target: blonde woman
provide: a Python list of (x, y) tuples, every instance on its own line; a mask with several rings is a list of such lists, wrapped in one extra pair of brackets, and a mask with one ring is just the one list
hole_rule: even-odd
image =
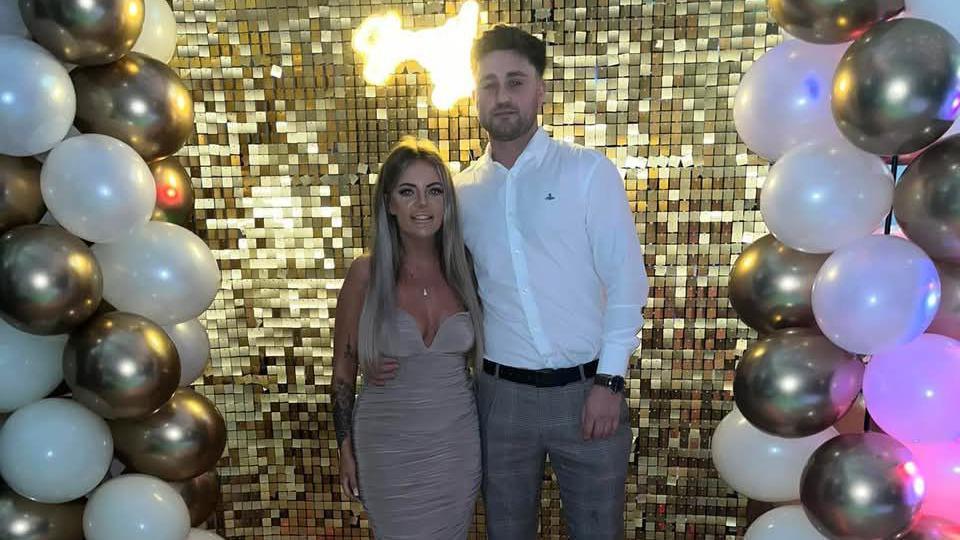
[[(470, 261), (463, 242), (456, 199), (449, 170), (432, 142), (407, 138), (396, 145), (385, 160), (377, 182), (374, 206), (374, 228), (370, 252), (352, 262), (338, 298), (334, 346), (333, 400), (343, 489), (363, 501), (377, 539), (448, 540), (467, 537), (481, 478), (481, 457), (477, 411), (467, 363), (482, 361), (482, 316)], [(354, 403), (354, 390), (358, 366), (368, 375), (392, 371), (392, 378), (381, 385), (366, 385)]]

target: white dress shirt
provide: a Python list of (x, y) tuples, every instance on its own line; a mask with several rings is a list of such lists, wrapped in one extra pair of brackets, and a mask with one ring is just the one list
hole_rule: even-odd
[(465, 242), (472, 253), (485, 315), (485, 356), (496, 363), (527, 369), (561, 368), (579, 365), (599, 357), (599, 373), (625, 376), (631, 354), (637, 349), (648, 289), (640, 244), (620, 173), (609, 159), (597, 151), (554, 140), (541, 127), (510, 170), (491, 158), (489, 145), (485, 154), (455, 178)]

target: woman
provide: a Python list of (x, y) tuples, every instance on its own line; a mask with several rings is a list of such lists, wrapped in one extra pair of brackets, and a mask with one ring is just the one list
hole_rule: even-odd
[[(378, 177), (374, 205), (374, 229), (370, 253), (352, 262), (338, 298), (334, 345), (333, 399), (343, 488), (364, 503), (377, 539), (448, 540), (467, 537), (482, 474), (477, 413), (466, 362), (482, 359), (482, 317), (470, 261), (464, 247), (451, 174), (433, 143), (407, 137), (391, 150)], [(395, 377), (382, 386), (365, 385), (354, 407), (354, 386), (358, 364), (365, 373), (377, 373), (383, 362), (398, 362)]]

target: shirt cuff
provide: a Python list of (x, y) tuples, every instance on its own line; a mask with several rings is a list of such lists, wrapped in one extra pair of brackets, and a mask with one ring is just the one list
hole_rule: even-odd
[(626, 347), (616, 345), (606, 344), (601, 351), (597, 373), (625, 377), (631, 356), (633, 352)]

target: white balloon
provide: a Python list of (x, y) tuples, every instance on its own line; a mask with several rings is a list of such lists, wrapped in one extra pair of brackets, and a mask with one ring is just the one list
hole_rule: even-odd
[(176, 48), (176, 35), (177, 27), (175, 17), (166, 0), (145, 0), (144, 4), (145, 10), (143, 25), (140, 36), (132, 48), (133, 51), (142, 53), (152, 57), (164, 63), (168, 63), (172, 58)]
[(763, 514), (752, 523), (745, 534), (744, 540), (828, 540), (815, 527), (806, 515), (802, 505), (790, 505), (775, 508)]
[(905, 0), (906, 16), (927, 20), (935, 23), (949, 31), (955, 37), (960, 41), (960, 10), (956, 0)]
[(21, 332), (0, 319), (0, 379), (0, 412), (10, 412), (28, 404), (42, 399), (55, 389), (63, 379), (62, 362), (62, 353), (69, 335), (43, 336)]
[(219, 289), (220, 275), (216, 260), (207, 246), (199, 237), (182, 227), (168, 223), (151, 221), (133, 233), (116, 242), (105, 244), (95, 244), (92, 249), (103, 271), (104, 298), (119, 310), (139, 314), (163, 326), (174, 325), (197, 317), (207, 309), (214, 299)]
[(0, 430), (0, 473), (7, 485), (23, 496), (44, 503), (63, 503), (83, 496), (95, 488), (105, 476), (112, 460), (113, 442), (109, 428), (104, 420), (74, 401), (57, 398), (43, 400), (24, 406), (12, 414)]
[(712, 438), (711, 453), (716, 468), (721, 478), (736, 491), (753, 499), (771, 502), (782, 502), (800, 499), (800, 480), (803, 469), (812, 453), (822, 444), (839, 433), (832, 427), (811, 436), (800, 438), (782, 438), (765, 433), (750, 424), (735, 407), (719, 424)]
[(19, 9), (18, 0), (0, 0), (0, 35), (8, 35), (30, 39), (30, 34), (23, 21)]
[[(82, 134), (76, 127), (71, 125), (64, 139), (65, 140)], [(33, 157), (42, 163), (44, 163), (49, 155), (50, 151), (49, 151), (38, 154)]]
[(212, 532), (200, 529), (195, 528), (191, 529), (190, 533), (186, 540), (224, 540), (224, 538)]
[(76, 111), (76, 97), (71, 79), (65, 68), (53, 55), (37, 44), (22, 38), (10, 36), (0, 36), (0, 98), (0, 154), (16, 156), (30, 156), (47, 151), (64, 138), (73, 122)]
[(760, 211), (769, 230), (779, 241), (794, 249), (810, 253), (828, 253), (854, 240), (871, 234), (891, 210), (895, 183), (892, 174), (881, 158), (863, 151), (844, 141), (808, 143), (789, 151), (771, 167), (760, 197)]
[(871, 235), (847, 244), (830, 255), (818, 272), (812, 290), (812, 307), (818, 326), (825, 336), (838, 346), (848, 351), (859, 354), (874, 354), (912, 341), (929, 327), (939, 307), (941, 286), (937, 271), (932, 261), (919, 247), (907, 240), (893, 236), (881, 236)]
[(210, 343), (206, 329), (196, 318), (188, 321), (171, 326), (162, 327), (175, 344), (179, 355), (181, 368), (180, 386), (188, 386), (203, 374), (209, 357)]
[(749, 149), (767, 160), (775, 161), (791, 148), (806, 142), (841, 139), (842, 135), (836, 125), (830, 107), (832, 83), (834, 72), (848, 44), (836, 45), (816, 45), (794, 39), (785, 41), (768, 51), (754, 63), (742, 78), (734, 100), (733, 116), (738, 133)]
[(955, 135), (960, 133), (960, 121), (955, 121), (954, 123), (948, 130), (941, 138), (941, 139)]
[(151, 218), (156, 202), (156, 184), (150, 169), (137, 152), (121, 141), (101, 134), (83, 134), (63, 141), (51, 151), (41, 171), (41, 186), (43, 198), (50, 212), (61, 225), (73, 234), (91, 242), (109, 242), (118, 240), (144, 225)]
[(182, 496), (167, 483), (154, 477), (140, 474), (128, 474), (109, 480), (97, 489), (90, 498), (84, 511), (83, 526), (85, 537), (92, 540), (185, 540), (190, 530), (189, 512)]

